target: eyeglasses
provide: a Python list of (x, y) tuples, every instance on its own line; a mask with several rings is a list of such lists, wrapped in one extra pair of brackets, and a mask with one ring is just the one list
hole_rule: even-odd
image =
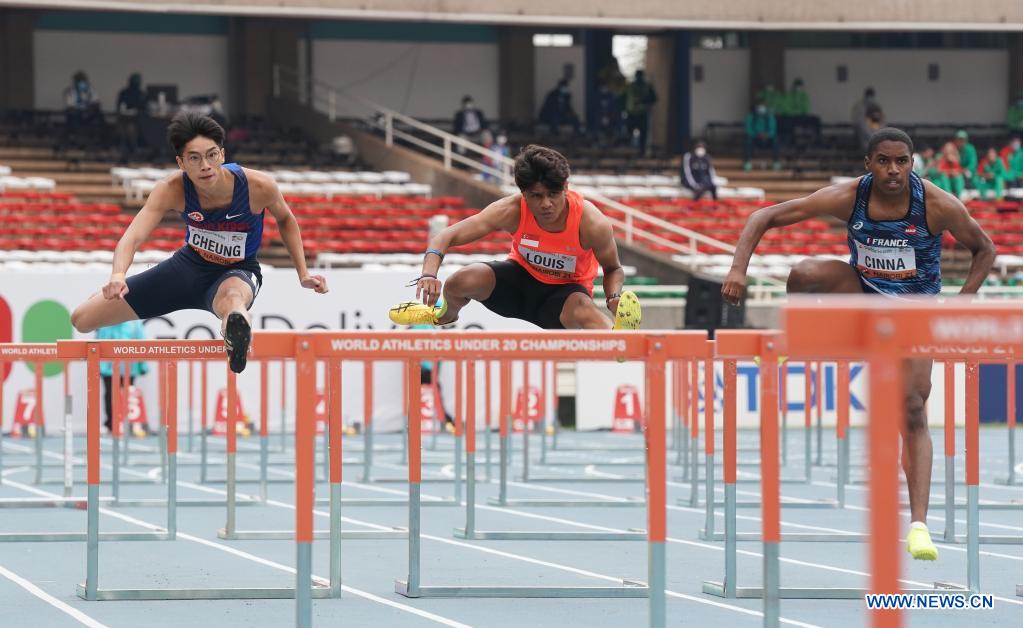
[(206, 152), (205, 156), (195, 152), (187, 154), (184, 159), (185, 163), (189, 166), (198, 167), (205, 161), (212, 165), (216, 165), (222, 156), (222, 149), (218, 147)]

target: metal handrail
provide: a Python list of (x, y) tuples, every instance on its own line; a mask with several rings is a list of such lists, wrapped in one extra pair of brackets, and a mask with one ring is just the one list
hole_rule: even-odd
[[(373, 125), (384, 133), (386, 145), (391, 146), (396, 138), (440, 156), (446, 169), (450, 169), (455, 162), (497, 179), (498, 185), (514, 185), (512, 171), (514, 160), (491, 151), (484, 146), (450, 133), (357, 95), (337, 88), (312, 77), (304, 77), (292, 68), (275, 63), (273, 70), (273, 94), (279, 98), (287, 76), (300, 97), (307, 80), (315, 104), (320, 89), (326, 102), (328, 119), (337, 120), (337, 102), (340, 97), (368, 110)], [(662, 219), (595, 192), (587, 192), (587, 198), (596, 203), (624, 214), (624, 221), (608, 216), (612, 223), (623, 230), (625, 242), (631, 243), (638, 239), (659, 243), (681, 254), (695, 254), (701, 244), (721, 253), (734, 254), (734, 246)], [(688, 239), (688, 244), (679, 243), (637, 226), (636, 222), (645, 223)], [(441, 144), (432, 143), (395, 126), (396, 121), (434, 138)], [(497, 168), (459, 153), (456, 148), (477, 154), (494, 162)], [(781, 281), (764, 277), (764, 283), (783, 285)]]

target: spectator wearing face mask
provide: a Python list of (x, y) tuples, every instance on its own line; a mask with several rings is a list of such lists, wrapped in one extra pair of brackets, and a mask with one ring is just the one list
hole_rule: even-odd
[(1005, 194), (1005, 185), (1008, 178), (1008, 172), (996, 149), (991, 146), (977, 166), (975, 181), (975, 185), (982, 198), (989, 198), (993, 196), (996, 200), (1001, 200)]
[(1013, 136), (1009, 142), (1000, 152), (1000, 156), (1006, 168), (1007, 174), (1007, 184), (1016, 186), (1023, 185), (1023, 147), (1019, 136)]
[(683, 154), (680, 180), (683, 186), (692, 191), (694, 200), (698, 200), (709, 192), (712, 199), (717, 200), (717, 190), (714, 182), (715, 172), (711, 158), (707, 153), (706, 144), (702, 140), (696, 142), (692, 151)]
[(80, 136), (83, 131), (94, 130), (102, 131), (104, 124), (98, 96), (84, 71), (79, 70), (72, 77), (71, 85), (64, 90), (63, 96), (65, 104), (65, 133), (61, 143), (66, 145), (71, 140), (81, 142)]
[(754, 107), (745, 119), (745, 151), (744, 170), (748, 171), (752, 169), (752, 160), (754, 148), (766, 148), (771, 150), (774, 170), (781, 170), (780, 155), (780, 148), (777, 135), (777, 123), (774, 115), (768, 108), (764, 101), (758, 100)]
[[(453, 124), (453, 130), (455, 135), (473, 142), (479, 143), (481, 139), (481, 133), (487, 126), (485, 117), (482, 111), (477, 108), (471, 95), (465, 95), (462, 100), (462, 106), (455, 114)], [(465, 149), (458, 146), (458, 153), (464, 153)]]
[[(495, 135), (485, 132), (486, 139), (484, 145), (488, 149), (488, 153), (484, 158), (484, 164), (496, 171), (503, 171), (503, 164), (504, 158), (510, 157), (510, 147), (508, 144), (507, 136), (504, 131), (500, 131)], [(491, 182), (499, 182), (500, 178), (495, 173), (485, 172), (483, 175), (483, 180)]]

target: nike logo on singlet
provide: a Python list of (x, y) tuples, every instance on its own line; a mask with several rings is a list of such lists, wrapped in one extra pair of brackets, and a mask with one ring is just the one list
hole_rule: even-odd
[(243, 212), (238, 214), (232, 215), (229, 214), (225, 216), (225, 219), (229, 219), (228, 220), (242, 216), (246, 212)]

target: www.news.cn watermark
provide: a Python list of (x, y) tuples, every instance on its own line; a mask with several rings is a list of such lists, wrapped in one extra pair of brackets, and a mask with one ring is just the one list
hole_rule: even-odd
[(993, 608), (993, 594), (939, 593), (926, 593), (924, 594), (865, 594), (865, 601), (868, 610), (884, 610), (888, 609), (911, 610), (980, 610)]

